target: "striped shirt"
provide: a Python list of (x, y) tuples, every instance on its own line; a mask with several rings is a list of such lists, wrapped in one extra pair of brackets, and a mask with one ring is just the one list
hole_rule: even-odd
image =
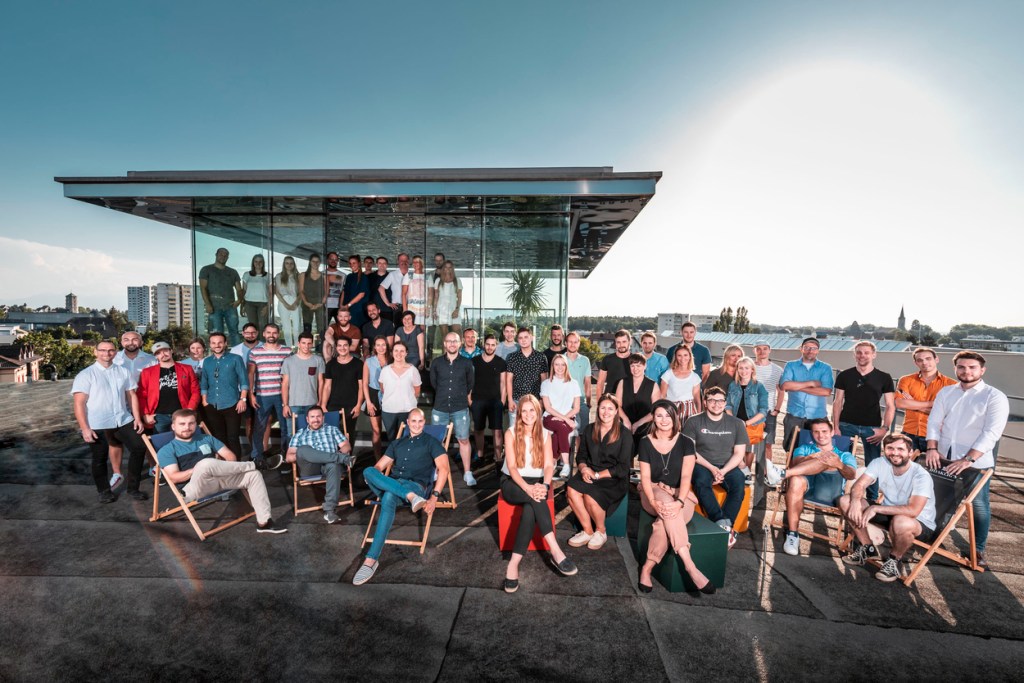
[(275, 351), (264, 346), (255, 348), (250, 351), (249, 358), (249, 365), (256, 367), (255, 382), (255, 394), (259, 396), (267, 396), (280, 395), (282, 378), (281, 368), (284, 361), (292, 352), (290, 347), (281, 345)]
[(765, 365), (759, 365), (755, 363), (756, 378), (758, 382), (764, 385), (768, 393), (768, 411), (776, 409), (777, 392), (777, 388), (782, 376), (783, 369), (774, 363), (770, 362)]
[(308, 428), (299, 429), (289, 440), (289, 447), (309, 446), (319, 451), (330, 453), (335, 452), (346, 439), (337, 427), (330, 425), (324, 425), (319, 429), (315, 430)]

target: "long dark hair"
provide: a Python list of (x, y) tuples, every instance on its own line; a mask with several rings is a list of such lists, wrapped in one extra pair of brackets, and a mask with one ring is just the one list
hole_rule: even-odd
[(308, 261), (306, 275), (310, 275), (313, 272), (312, 267), (312, 261), (315, 257), (319, 262), (321, 259), (320, 254), (315, 252), (310, 254)]
[[(680, 428), (678, 411), (674, 403), (666, 399), (660, 399), (653, 404), (651, 410), (652, 417), (657, 409), (663, 409), (668, 413), (672, 420), (672, 427), (669, 439), (673, 438), (680, 432)], [(648, 435), (653, 439), (657, 432), (657, 427), (653, 423)]]
[(621, 421), (618, 415), (620, 407), (619, 403), (616, 397), (609, 393), (605, 393), (599, 399), (596, 405), (595, 418), (592, 424), (592, 437), (594, 442), (601, 443), (600, 430), (601, 424), (599, 410), (601, 403), (606, 402), (610, 402), (615, 408), (615, 415), (613, 418), (611, 428), (608, 433), (608, 443), (616, 443), (620, 437)]

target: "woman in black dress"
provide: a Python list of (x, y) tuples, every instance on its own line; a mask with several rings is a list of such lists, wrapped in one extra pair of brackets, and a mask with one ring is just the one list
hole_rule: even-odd
[(676, 408), (672, 402), (665, 400), (656, 402), (652, 411), (654, 424), (648, 436), (643, 439), (639, 450), (640, 472), (640, 498), (643, 509), (655, 517), (648, 547), (646, 560), (640, 568), (638, 586), (640, 592), (649, 593), (653, 587), (651, 573), (670, 548), (682, 559), (684, 567), (699, 592), (710, 594), (715, 592), (715, 587), (695, 566), (689, 551), (687, 523), (692, 518), (697, 501), (689, 486), (696, 459), (696, 449), (693, 440), (680, 433)]
[(618, 401), (611, 394), (604, 394), (599, 400), (597, 410), (597, 420), (584, 430), (577, 455), (577, 471), (567, 482), (567, 496), (569, 504), (583, 529), (567, 542), (574, 547), (586, 546), (591, 549), (600, 549), (607, 540), (605, 521), (608, 509), (624, 498), (628, 491), (629, 472), (633, 454), (632, 435), (622, 426), (618, 417), (619, 411)]
[(642, 439), (648, 432), (652, 424), (653, 416), (651, 411), (652, 405), (661, 398), (660, 389), (656, 383), (645, 376), (646, 359), (640, 354), (634, 352), (628, 359), (630, 375), (620, 381), (616, 389), (616, 397), (620, 407), (619, 413), (624, 425), (633, 434), (633, 455), (637, 455), (637, 450)]

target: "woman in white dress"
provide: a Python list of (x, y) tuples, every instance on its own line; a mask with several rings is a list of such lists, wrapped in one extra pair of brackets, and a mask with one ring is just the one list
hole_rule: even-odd
[(274, 292), (277, 302), (278, 323), (280, 326), (284, 344), (293, 347), (301, 330), (301, 316), (300, 303), (298, 295), (298, 273), (294, 259), (290, 256), (286, 256), (282, 263), (282, 269), (274, 278)]
[(461, 315), (462, 285), (460, 280), (456, 277), (453, 261), (447, 260), (443, 265), (439, 277), (434, 279), (430, 292), (431, 303), (430, 307), (433, 312), (433, 319), (437, 329), (437, 340), (443, 340), (450, 330), (461, 334)]
[(424, 271), (424, 265), (422, 257), (417, 255), (412, 258), (413, 272), (408, 274), (408, 283), (403, 285), (403, 310), (415, 313), (414, 324), (421, 325), (428, 325), (428, 311), (427, 307), (428, 291), (426, 277)]
[(680, 428), (689, 417), (702, 411), (700, 392), (701, 381), (700, 376), (694, 369), (692, 353), (688, 347), (681, 345), (677, 349), (669, 370), (664, 373), (661, 378), (661, 395), (676, 405), (678, 410)]

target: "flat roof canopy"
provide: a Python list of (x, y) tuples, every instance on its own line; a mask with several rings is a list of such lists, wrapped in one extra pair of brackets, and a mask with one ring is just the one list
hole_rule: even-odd
[(463, 169), (166, 171), (129, 172), (125, 177), (56, 177), (67, 197), (188, 229), (212, 222), (230, 226), (230, 216), (268, 215), (285, 222), (289, 216), (355, 217), (474, 215), (504, 217), (569, 214), (570, 232), (569, 272), (572, 277), (586, 277), (654, 195), (661, 172), (615, 173), (611, 167), (551, 168)]

